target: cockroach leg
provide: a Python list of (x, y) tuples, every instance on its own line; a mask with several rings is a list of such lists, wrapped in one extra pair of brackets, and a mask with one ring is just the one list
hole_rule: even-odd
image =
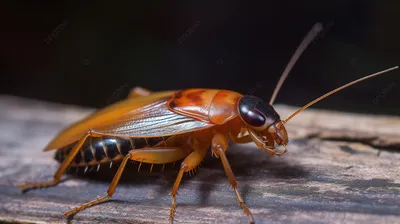
[(155, 163), (152, 163), (150, 168), (150, 172), (152, 172), (154, 164)]
[(141, 161), (138, 167), (138, 172), (140, 172), (140, 168), (141, 168), (142, 163)]
[(200, 164), (200, 163), (204, 158), (208, 149), (208, 147), (201, 147), (197, 145), (198, 148), (195, 148), (193, 152), (188, 155), (183, 161), (181, 164), (179, 172), (172, 189), (171, 194), (172, 198), (172, 202), (170, 211), (170, 215), (169, 219), (172, 224), (173, 221), (176, 208), (176, 196), (178, 192), (178, 190), (183, 174), (190, 171)]
[(234, 135), (231, 134), (230, 136), (233, 142), (237, 144), (241, 144), (248, 143), (253, 141), (250, 135), (242, 136), (243, 137), (238, 137)]
[(84, 204), (68, 212), (64, 213), (64, 216), (67, 217), (76, 213), (86, 208), (99, 203), (111, 197), (113, 194), (124, 169), (128, 160), (134, 160), (139, 161), (142, 163), (148, 163), (163, 164), (182, 159), (187, 155), (186, 150), (187, 149), (175, 147), (168, 148), (162, 147), (164, 148), (146, 148), (131, 150), (124, 158), (119, 166), (118, 170), (113, 179), (107, 192), (107, 196), (102, 197)]
[(212, 150), (211, 152), (211, 156), (214, 157), (218, 158), (214, 152)]
[(22, 190), (26, 188), (34, 188), (47, 187), (51, 186), (56, 185), (60, 182), (62, 174), (64, 173), (81, 148), (83, 144), (89, 136), (95, 136), (99, 135), (91, 131), (89, 131), (84, 137), (79, 140), (79, 141), (73, 148), (69, 154), (66, 158), (61, 164), (54, 176), (53, 180), (48, 182), (38, 183), (27, 183), (17, 186)]
[(167, 146), (167, 143), (164, 137), (160, 137), (162, 138), (162, 143), (165, 145), (163, 146)]
[(251, 212), (246, 205), (244, 201), (237, 188), (237, 182), (229, 163), (226, 157), (225, 152), (228, 146), (228, 144), (227, 140), (224, 136), (220, 134), (216, 134), (213, 138), (212, 143), (212, 149), (217, 155), (221, 160), (225, 171), (228, 177), (230, 183), (230, 187), (233, 188), (237, 198), (239, 204), (242, 208), (247, 216), (248, 216), (249, 222), (250, 223), (254, 223), (254, 219), (252, 214)]
[(162, 171), (163, 173), (165, 166), (165, 162), (162, 167), (161, 173)]
[(146, 144), (147, 147), (150, 146), (148, 142), (147, 138), (144, 138), (144, 140)]
[(84, 170), (84, 175), (88, 170), (88, 166), (86, 166)]
[(115, 189), (121, 176), (127, 162), (131, 157), (132, 151), (130, 151), (124, 158), (115, 175), (111, 183), (107, 192), (107, 195), (84, 204), (83, 204), (80, 206), (65, 213), (64, 214), (65, 217), (68, 217), (84, 209), (99, 203), (111, 197), (115, 191)]
[(141, 163), (162, 164), (173, 162), (185, 158), (187, 155), (187, 149), (184, 147), (167, 147), (162, 146), (158, 147), (151, 147), (139, 149), (133, 151), (131, 157), (132, 160), (140, 162), (138, 169), (138, 173), (141, 167)]

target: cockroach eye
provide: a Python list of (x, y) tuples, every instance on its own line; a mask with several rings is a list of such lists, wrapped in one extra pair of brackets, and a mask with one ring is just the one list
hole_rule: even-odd
[(273, 107), (264, 102), (259, 98), (252, 96), (244, 96), (238, 101), (238, 106), (239, 114), (243, 121), (251, 126), (256, 127), (262, 130), (266, 128), (274, 123), (280, 119), (278, 114), (274, 111)]
[(265, 123), (265, 119), (259, 112), (250, 110), (245, 111), (247, 112), (241, 114), (242, 117), (245, 122), (252, 126), (256, 127), (260, 127), (264, 125)]

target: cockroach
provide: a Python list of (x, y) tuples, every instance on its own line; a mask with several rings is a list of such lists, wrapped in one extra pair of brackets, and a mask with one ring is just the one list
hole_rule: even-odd
[(302, 53), (321, 30), (323, 25), (317, 23), (306, 36), (292, 57), (278, 82), (269, 103), (255, 96), (243, 95), (233, 91), (214, 89), (191, 89), (171, 91), (154, 92), (141, 88), (134, 88), (128, 98), (98, 111), (65, 129), (61, 132), (45, 147), (44, 151), (57, 149), (55, 158), (61, 163), (52, 181), (39, 183), (26, 183), (19, 186), (21, 190), (27, 188), (46, 187), (58, 184), (63, 173), (70, 167), (93, 167), (102, 164), (121, 163), (107, 191), (107, 195), (84, 204), (65, 213), (66, 218), (86, 208), (99, 203), (111, 197), (114, 193), (119, 180), (128, 160), (151, 164), (165, 164), (183, 160), (171, 191), (172, 201), (169, 218), (172, 224), (177, 204), (176, 197), (182, 177), (185, 172), (192, 172), (202, 161), (210, 148), (213, 155), (220, 159), (232, 188), (239, 204), (247, 216), (250, 223), (254, 223), (254, 219), (237, 188), (237, 183), (226, 155), (229, 140), (235, 143), (245, 143), (254, 142), (257, 147), (274, 156), (281, 156), (287, 152), (286, 146), (289, 140), (285, 125), (288, 121), (307, 108), (330, 95), (359, 82), (398, 68), (397, 66), (361, 78), (335, 89), (300, 108), (287, 118), (282, 120), (272, 105), (278, 92), (293, 66)]

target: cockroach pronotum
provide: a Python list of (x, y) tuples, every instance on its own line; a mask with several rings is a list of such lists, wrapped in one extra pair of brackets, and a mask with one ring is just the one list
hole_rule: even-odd
[[(26, 183), (19, 186), (21, 190), (27, 188), (46, 187), (58, 184), (63, 173), (70, 167), (92, 167), (108, 163), (121, 163), (107, 191), (107, 195), (84, 204), (65, 213), (66, 218), (86, 208), (104, 201), (112, 196), (123, 171), (128, 160), (152, 164), (165, 164), (183, 160), (171, 192), (172, 200), (170, 211), (169, 220), (173, 222), (176, 207), (176, 197), (182, 177), (185, 172), (190, 172), (200, 164), (210, 148), (213, 155), (220, 158), (227, 176), (239, 203), (248, 218), (250, 223), (254, 223), (254, 219), (237, 188), (237, 182), (233, 173), (226, 155), (229, 140), (235, 143), (245, 143), (254, 142), (257, 147), (274, 156), (281, 156), (287, 152), (286, 146), (289, 140), (285, 125), (288, 121), (305, 109), (328, 96), (359, 82), (398, 68), (397, 66), (361, 78), (340, 87), (312, 101), (292, 114), (287, 118), (282, 120), (272, 105), (278, 92), (293, 66), (302, 53), (321, 30), (323, 25), (317, 23), (306, 36), (292, 57), (278, 83), (268, 104), (261, 99), (254, 96), (244, 95), (229, 90), (207, 89), (191, 89), (174, 91), (152, 92), (142, 88), (134, 88), (128, 98), (107, 107), (72, 125), (61, 132), (45, 147), (44, 151), (57, 149), (55, 158), (61, 163), (52, 181), (39, 183)], [(277, 150), (282, 146), (285, 150)]]

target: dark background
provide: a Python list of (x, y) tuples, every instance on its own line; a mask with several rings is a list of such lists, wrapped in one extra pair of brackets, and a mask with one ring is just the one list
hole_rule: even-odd
[[(276, 102), (300, 106), (321, 95), (339, 86), (362, 76), (400, 64), (400, 1), (351, 1), (347, 0), (327, 1), (265, 1), (254, 3), (231, 1), (182, 1), (178, 2), (166, 1), (137, 2), (85, 1), (46, 2), (11, 1), (0, 3), (1, 23), (0, 94), (13, 95), (55, 102), (95, 107), (102, 107), (125, 97), (133, 86), (142, 86), (155, 91), (196, 87), (228, 89), (246, 94), (251, 93), (269, 100), (278, 79), (299, 43), (316, 22), (324, 23), (325, 28), (309, 47), (297, 63), (277, 98)], [(318, 103), (313, 107), (367, 113), (378, 113), (400, 115), (400, 69), (347, 89)]]

